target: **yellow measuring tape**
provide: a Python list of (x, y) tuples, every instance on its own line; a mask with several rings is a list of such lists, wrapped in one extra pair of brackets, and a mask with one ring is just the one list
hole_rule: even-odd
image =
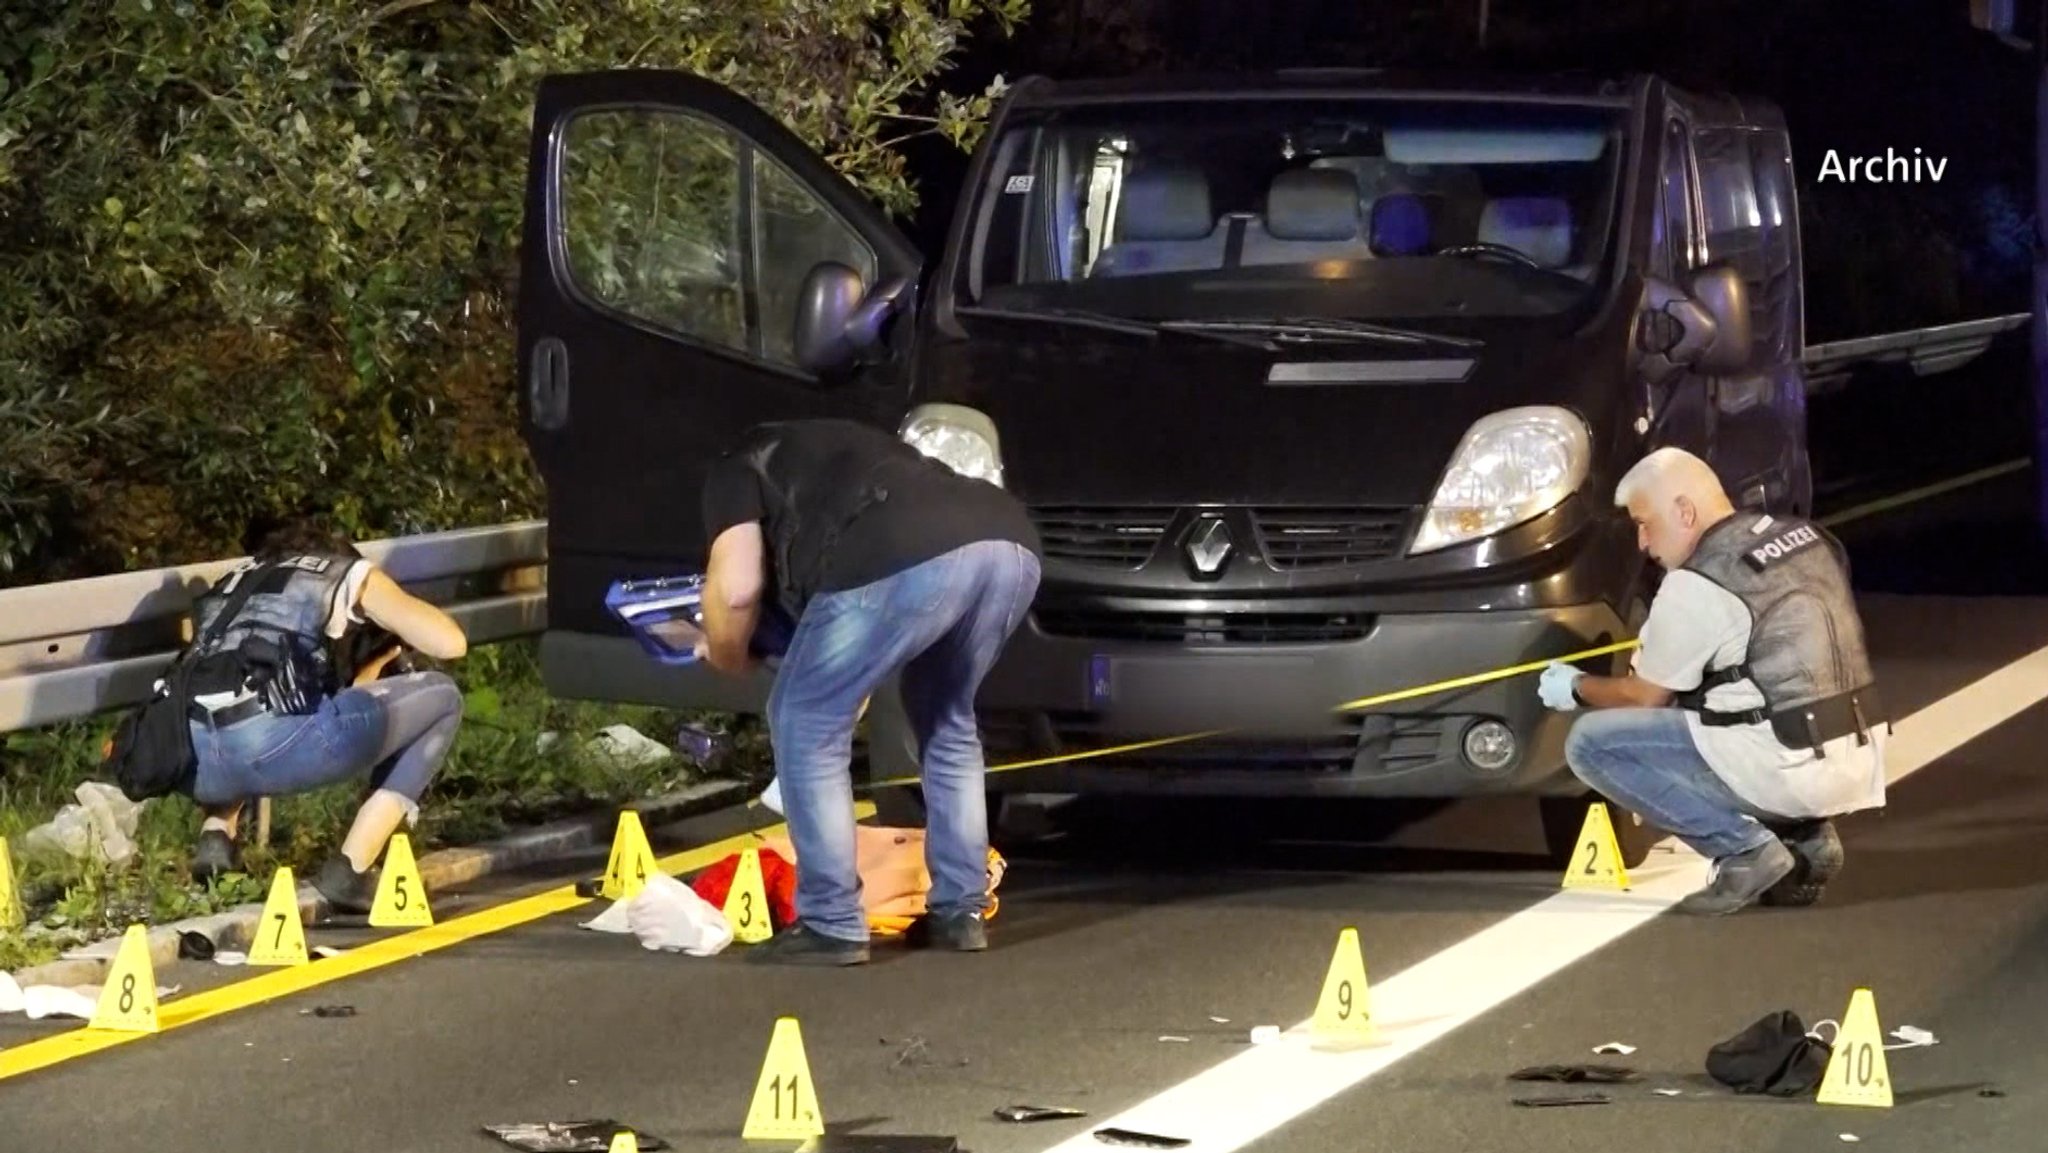
[[(1631, 639), (1573, 653), (1360, 698), (1335, 706), (1333, 712), (1352, 712), (1511, 678), (1542, 670), (1553, 662), (1572, 663), (1639, 647), (1639, 640)], [(1152, 739), (1104, 748), (1092, 749), (988, 766), (985, 771), (992, 774), (1098, 758), (1192, 742), (1243, 731), (1239, 729), (1220, 729)], [(856, 789), (868, 790), (918, 783), (921, 778), (913, 776), (859, 784)]]

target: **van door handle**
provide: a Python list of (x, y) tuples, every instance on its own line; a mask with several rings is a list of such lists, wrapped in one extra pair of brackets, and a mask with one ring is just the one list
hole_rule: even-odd
[(548, 337), (540, 340), (534, 346), (529, 364), (529, 402), (530, 418), (537, 428), (547, 431), (558, 431), (566, 425), (569, 417), (569, 363), (566, 345), (560, 338)]

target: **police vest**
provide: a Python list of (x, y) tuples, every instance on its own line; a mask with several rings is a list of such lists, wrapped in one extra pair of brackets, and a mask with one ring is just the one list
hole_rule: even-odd
[(889, 457), (870, 459), (842, 453), (822, 461), (794, 462), (775, 426), (769, 425), (765, 436), (747, 448), (744, 458), (761, 482), (765, 512), (763, 527), (772, 583), (780, 606), (793, 624), (800, 618), (811, 597), (817, 592), (832, 550), (841, 533), (868, 509), (888, 499), (889, 469), (903, 467), (903, 462)]
[[(1871, 725), (1889, 720), (1878, 698), (1862, 627), (1849, 584), (1846, 553), (1838, 541), (1817, 525), (1801, 520), (1740, 511), (1707, 530), (1684, 568), (1713, 582), (1740, 599), (1750, 614), (1751, 626), (1744, 662), (1730, 667), (1708, 670), (1697, 690), (1677, 696), (1678, 705), (1698, 711), (1702, 722), (1713, 726), (1768, 722), (1783, 745), (1822, 752), (1823, 743), (1853, 733), (1866, 742)], [(1734, 712), (1707, 709), (1704, 699), (1709, 689), (1747, 679), (1755, 685), (1767, 701), (1763, 708)]]
[(216, 692), (248, 687), (268, 696), (275, 711), (300, 714), (341, 689), (344, 674), (326, 630), (355, 557), (324, 554), (301, 554), (269, 562), (250, 562), (221, 581), (195, 602), (195, 635), (204, 637), (243, 582), (254, 582), (245, 601), (214, 641), (198, 644), (190, 655), (196, 664), (195, 691)]

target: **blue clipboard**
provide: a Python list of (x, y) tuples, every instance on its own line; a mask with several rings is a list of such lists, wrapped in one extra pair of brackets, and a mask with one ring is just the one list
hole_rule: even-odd
[[(607, 589), (605, 608), (623, 623), (649, 656), (663, 664), (684, 665), (696, 663), (695, 646), (703, 637), (702, 606), (704, 576), (696, 572), (669, 577), (643, 578), (615, 581)], [(763, 606), (749, 648), (756, 657), (767, 659), (785, 655), (794, 627), (780, 607), (771, 603)]]

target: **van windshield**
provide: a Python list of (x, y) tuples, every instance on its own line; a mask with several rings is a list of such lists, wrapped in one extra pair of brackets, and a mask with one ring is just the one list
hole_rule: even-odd
[(1374, 99), (1123, 102), (1048, 109), (1017, 118), (993, 146), (991, 174), (973, 207), (957, 288), (964, 302), (1008, 309), (1061, 308), (1153, 320), (1298, 316), (1417, 321), (1552, 315), (1571, 310), (1601, 286), (1611, 258), (1626, 109), (1499, 99), (1384, 97)]

